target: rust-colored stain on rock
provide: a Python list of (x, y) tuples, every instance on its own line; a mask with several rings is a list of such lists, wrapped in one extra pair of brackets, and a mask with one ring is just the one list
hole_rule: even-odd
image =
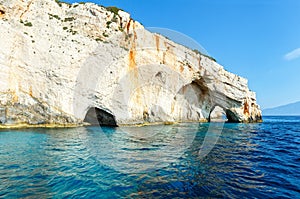
[(127, 35), (129, 33), (130, 27), (130, 26), (132, 19), (130, 19), (126, 27), (127, 31)]
[(135, 50), (130, 50), (129, 55), (129, 67), (130, 69), (134, 69), (136, 66), (135, 56), (136, 54)]
[(181, 64), (180, 69), (181, 74), (184, 70), (184, 68)]
[(33, 97), (33, 93), (32, 88), (30, 85), (29, 91), (29, 95), (32, 97)]
[(27, 6), (25, 11), (20, 15), (20, 20), (21, 20), (24, 14), (29, 11), (30, 7), (33, 2), (34, 1), (30, 1)]
[(243, 106), (244, 110), (244, 114), (248, 114), (249, 116), (249, 105), (247, 101), (247, 99), (244, 103), (244, 108)]
[(160, 43), (160, 39), (158, 35), (155, 35), (156, 44), (156, 48), (158, 52), (160, 49), (159, 50)]
[(162, 63), (165, 64), (166, 62), (166, 52), (163, 52), (163, 56), (162, 60), (163, 58)]
[(12, 103), (17, 103), (19, 99), (19, 98), (15, 91), (13, 91), (11, 92), (12, 96)]

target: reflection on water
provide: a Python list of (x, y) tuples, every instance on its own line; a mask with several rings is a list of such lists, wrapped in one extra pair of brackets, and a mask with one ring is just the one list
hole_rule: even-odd
[[(261, 198), (276, 197), (299, 197), (300, 161), (299, 155), (300, 145), (299, 118), (265, 118), (266, 123), (258, 124), (225, 124), (221, 135), (209, 133), (209, 124), (184, 124), (163, 126), (110, 128), (88, 127), (64, 129), (36, 129), (4, 131), (0, 133), (0, 197), (22, 198), (31, 197), (47, 198), (75, 196), (88, 198), (92, 197), (101, 198), (131, 197), (136, 198), (162, 198), (187, 197), (191, 198), (206, 197), (251, 197)], [(208, 146), (202, 146), (207, 133), (209, 144), (217, 140), (216, 144), (212, 151), (205, 157), (199, 156), (199, 150)]]
[(163, 125), (139, 127), (105, 128), (94, 127), (88, 128), (89, 132), (93, 134), (87, 141), (86, 146), (95, 154), (95, 158), (103, 164), (108, 166), (120, 172), (127, 173), (137, 173), (150, 172), (167, 166), (171, 163), (176, 162), (179, 157), (183, 154), (192, 143), (198, 130), (198, 124), (191, 124)]

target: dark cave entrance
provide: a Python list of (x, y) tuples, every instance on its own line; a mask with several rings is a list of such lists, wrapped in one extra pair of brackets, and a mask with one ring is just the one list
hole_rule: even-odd
[(96, 126), (100, 125), (101, 126), (105, 126), (116, 127), (117, 125), (117, 123), (115, 119), (115, 116), (107, 111), (95, 107), (91, 107), (87, 112), (85, 118), (84, 117), (84, 122), (90, 123), (91, 125)]

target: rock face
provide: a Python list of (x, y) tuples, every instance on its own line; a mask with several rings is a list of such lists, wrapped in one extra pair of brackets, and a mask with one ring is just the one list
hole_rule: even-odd
[(256, 122), (261, 121), (261, 112), (256, 102), (255, 93), (248, 89), (247, 80), (226, 71), (210, 57), (197, 53), (162, 36), (145, 30), (141, 24), (131, 19), (129, 14), (115, 8), (106, 8), (90, 3), (71, 5), (50, 0), (0, 0), (0, 76), (0, 122), (3, 128), (18, 124), (31, 125), (81, 125), (84, 121), (92, 123), (97, 119), (101, 124), (112, 125), (155, 123), (164, 122), (208, 121), (211, 113), (217, 107), (221, 107), (230, 122)]

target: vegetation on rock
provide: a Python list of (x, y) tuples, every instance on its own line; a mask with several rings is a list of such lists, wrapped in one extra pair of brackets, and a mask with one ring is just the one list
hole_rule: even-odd
[(115, 14), (116, 15), (118, 15), (119, 10), (123, 10), (114, 6), (110, 6), (112, 7), (106, 7), (107, 10)]

